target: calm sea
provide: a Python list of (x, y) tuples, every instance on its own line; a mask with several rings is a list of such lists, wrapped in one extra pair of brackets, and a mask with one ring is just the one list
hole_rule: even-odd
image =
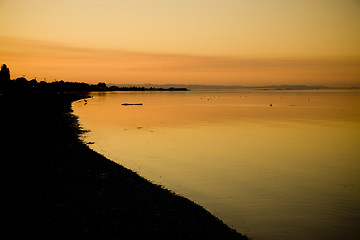
[[(254, 239), (263, 240), (288, 239), (360, 239), (359, 227), (360, 223), (360, 90), (196, 90), (187, 92), (110, 92), (92, 93), (93, 99), (73, 103), (73, 109), (85, 129), (92, 130), (86, 135), (85, 142), (95, 142), (90, 147), (114, 161), (138, 173), (142, 176), (198, 203), (232, 227)], [(122, 103), (142, 103), (142, 106), (123, 106)]]

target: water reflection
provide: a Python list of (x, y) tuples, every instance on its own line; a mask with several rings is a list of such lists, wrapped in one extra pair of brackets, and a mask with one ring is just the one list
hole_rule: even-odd
[[(94, 98), (85, 105), (78, 103), (74, 104), (75, 113), (79, 115), (81, 123), (91, 131), (87, 140), (96, 142), (91, 147), (117, 162), (138, 172), (143, 176), (199, 203), (233, 227), (257, 239), (301, 239), (305, 238), (322, 239), (337, 239), (348, 238), (353, 239), (360, 236), (356, 231), (360, 221), (360, 178), (358, 173), (360, 169), (360, 143), (357, 139), (360, 133), (360, 91), (333, 91), (231, 91), (199, 91), (168, 93), (151, 93), (137, 92), (94, 94)], [(123, 103), (143, 103), (143, 106), (122, 106)]]

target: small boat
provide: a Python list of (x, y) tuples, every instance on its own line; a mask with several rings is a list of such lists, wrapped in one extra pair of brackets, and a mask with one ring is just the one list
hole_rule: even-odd
[(126, 106), (133, 105), (144, 105), (141, 103), (123, 103), (122, 105)]

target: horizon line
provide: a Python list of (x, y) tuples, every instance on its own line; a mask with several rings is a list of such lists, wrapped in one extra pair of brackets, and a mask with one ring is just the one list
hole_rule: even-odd
[(126, 87), (132, 86), (137, 87), (141, 86), (142, 87), (183, 87), (191, 89), (264, 89), (295, 90), (301, 90), (324, 89), (360, 89), (360, 87), (355, 86), (347, 87), (333, 87), (321, 85), (303, 85), (295, 84), (265, 85), (258, 86), (246, 85), (224, 85), (202, 84), (153, 84), (149, 83), (141, 84), (120, 84), (108, 83), (107, 85), (111, 86)]

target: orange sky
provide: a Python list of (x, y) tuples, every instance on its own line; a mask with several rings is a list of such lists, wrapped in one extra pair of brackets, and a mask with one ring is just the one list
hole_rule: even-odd
[(332, 86), (360, 86), (360, 2), (355, 0), (320, 0), (316, 1), (260, 0), (225, 0), (221, 1), (199, 0), (168, 1), (164, 0), (105, 0), (101, 1), (89, 0), (65, 0), (61, 1), (41, 0), (0, 0), (0, 64), (4, 63), (9, 66), (13, 78), (23, 75), (29, 78), (51, 81), (57, 80), (117, 83), (135, 84), (148, 83), (160, 84), (173, 83), (197, 84), (239, 85), (304, 84), (311, 85), (318, 84)]

